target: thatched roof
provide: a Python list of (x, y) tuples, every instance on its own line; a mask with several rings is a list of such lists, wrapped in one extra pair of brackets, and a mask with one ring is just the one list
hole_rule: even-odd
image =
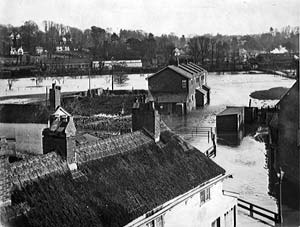
[(139, 146), (134, 149), (85, 163), (78, 167), (88, 179), (84, 181), (75, 181), (68, 173), (44, 179), (27, 186), (23, 190), (14, 192), (14, 200), (28, 203), (31, 209), (27, 215), (28, 226), (122, 226), (151, 210), (209, 180), (226, 172), (223, 169), (198, 150), (185, 142), (170, 131), (163, 131), (161, 135), (161, 141), (159, 145), (154, 142)]
[(47, 124), (49, 115), (49, 113), (46, 107), (42, 105), (34, 104), (0, 104), (0, 123), (40, 123)]

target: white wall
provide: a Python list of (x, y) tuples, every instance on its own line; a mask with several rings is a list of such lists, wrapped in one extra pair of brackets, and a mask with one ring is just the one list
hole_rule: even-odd
[[(180, 204), (179, 204), (172, 209), (167, 212), (164, 216), (164, 227), (184, 226), (189, 227), (211, 227), (211, 223), (219, 217), (220, 217), (221, 221), (221, 227), (225, 226), (224, 219), (224, 214), (236, 205), (236, 199), (228, 196), (224, 196), (222, 192), (222, 182), (218, 182), (218, 183), (211, 187), (210, 191), (211, 195), (211, 199), (200, 206), (200, 193), (195, 194), (193, 197)], [(232, 224), (233, 227), (233, 221)]]
[(16, 141), (16, 150), (19, 151), (25, 151), (30, 153), (41, 154), (43, 153), (42, 148), (42, 133), (43, 129), (47, 128), (47, 124), (43, 124), (23, 123), (0, 123), (0, 136), (4, 136), (7, 138), (14, 138)]
[[(222, 192), (222, 182), (219, 182), (211, 186), (210, 192), (211, 194), (211, 199), (200, 206), (200, 192), (198, 192), (184, 201), (176, 205), (162, 214), (164, 222), (163, 227), (182, 227), (180, 226), (189, 227), (211, 227), (212, 222), (216, 220), (220, 216), (220, 221), (221, 227), (234, 227), (234, 206), (237, 205), (237, 199), (229, 196), (224, 196)], [(226, 212), (230, 212), (229, 213), (226, 218), (226, 224), (224, 216)], [(141, 226), (146, 227), (147, 222)]]

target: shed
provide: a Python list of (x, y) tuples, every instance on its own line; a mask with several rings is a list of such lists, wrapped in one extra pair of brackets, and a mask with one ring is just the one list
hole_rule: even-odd
[(217, 134), (219, 134), (229, 132), (238, 132), (243, 125), (244, 121), (243, 117), (244, 115), (244, 108), (242, 107), (227, 107), (226, 109), (218, 114), (217, 113), (216, 120), (216, 126)]
[(207, 96), (207, 91), (199, 87), (200, 88), (196, 88), (196, 92), (195, 96), (196, 100), (196, 107), (201, 107), (207, 104), (208, 99)]

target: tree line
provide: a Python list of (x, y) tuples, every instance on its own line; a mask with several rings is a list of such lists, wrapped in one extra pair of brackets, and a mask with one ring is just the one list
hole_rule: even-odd
[(241, 61), (241, 55), (249, 56), (252, 54), (262, 52), (268, 52), (281, 45), (283, 46), (291, 53), (299, 52), (299, 27), (286, 26), (280, 30), (271, 28), (263, 34), (243, 35), (236, 36), (230, 35), (213, 35), (209, 34), (192, 36), (187, 37), (183, 35), (179, 37), (173, 33), (156, 36), (141, 30), (130, 30), (122, 29), (117, 33), (111, 31), (111, 29), (106, 29), (96, 26), (83, 30), (50, 21), (44, 21), (42, 31), (34, 21), (26, 21), (22, 26), (16, 27), (9, 25), (0, 25), (0, 55), (5, 56), (9, 55), (10, 46), (12, 45), (11, 34), (20, 34), (21, 38), (21, 44), (25, 52), (34, 55), (38, 46), (46, 50), (50, 58), (56, 51), (56, 46), (68, 46), (71, 52), (80, 57), (87, 57), (94, 60), (101, 60), (122, 59), (126, 60), (137, 59), (141, 59), (149, 65), (164, 65), (169, 63), (176, 62), (174, 54), (174, 49), (178, 47), (180, 60), (190, 60), (203, 65), (215, 67), (226, 64), (234, 64)]

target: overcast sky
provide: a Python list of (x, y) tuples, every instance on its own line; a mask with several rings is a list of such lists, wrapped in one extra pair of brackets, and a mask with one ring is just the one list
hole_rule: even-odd
[(0, 24), (22, 25), (26, 20), (33, 20), (41, 25), (43, 20), (50, 20), (67, 25), (74, 26), (83, 29), (89, 28), (94, 25), (104, 28), (111, 28), (115, 31), (119, 31), (120, 28), (129, 29), (141, 29), (147, 32), (151, 32), (157, 35), (173, 32), (178, 35), (201, 34), (209, 33), (216, 34), (251, 34), (264, 32), (268, 31), (270, 27), (279, 28), (287, 25), (298, 26), (300, 22), (300, 0), (1, 0), (0, 7)]

